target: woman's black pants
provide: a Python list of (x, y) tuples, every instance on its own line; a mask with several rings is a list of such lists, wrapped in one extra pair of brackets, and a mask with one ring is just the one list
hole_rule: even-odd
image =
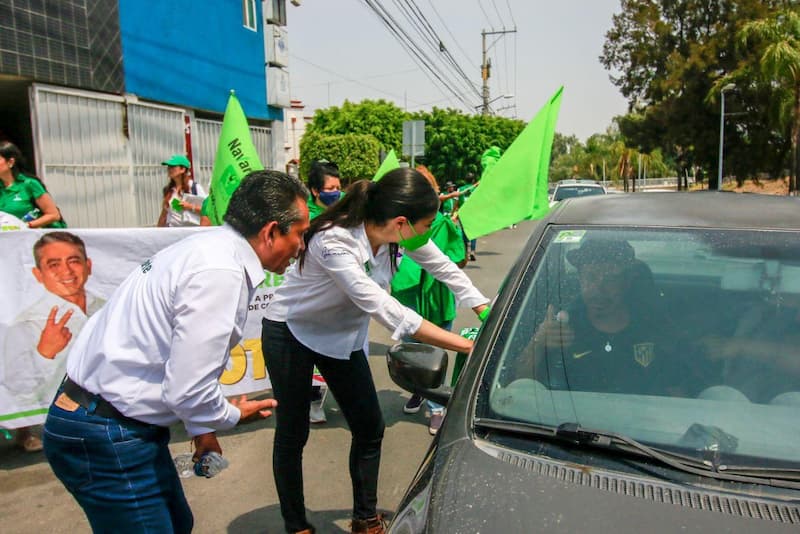
[(273, 470), (283, 518), (287, 532), (297, 532), (311, 527), (306, 518), (303, 489), (302, 454), (309, 435), (309, 411), (312, 394), (312, 373), (315, 365), (320, 371), (348, 423), (352, 436), (349, 460), (349, 467), (353, 491), (353, 519), (366, 519), (377, 515), (377, 488), (382, 440), (385, 426), (366, 355), (363, 350), (353, 351), (347, 361), (321, 355), (304, 346), (292, 335), (285, 322), (277, 322), (264, 319), (262, 323), (262, 348), (274, 395), (279, 404), (275, 411), (276, 427), (273, 451)]

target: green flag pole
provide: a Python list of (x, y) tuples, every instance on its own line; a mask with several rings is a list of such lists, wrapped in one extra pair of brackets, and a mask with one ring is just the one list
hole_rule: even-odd
[(213, 225), (221, 225), (231, 197), (243, 178), (252, 171), (264, 169), (252, 141), (246, 117), (240, 104), (232, 89), (231, 91), (224, 116), (215, 159), (213, 169), (210, 187), (208, 215)]
[(547, 181), (553, 138), (563, 90), (562, 86), (537, 113), (533, 120), (527, 125), (497, 162), (481, 178), (480, 185), (472, 194), (469, 200), (458, 212), (466, 234), (471, 239), (483, 236), (529, 218), (536, 219), (544, 217), (550, 209), (547, 194)]
[(394, 150), (395, 149), (391, 149), (380, 165), (372, 180), (373, 181), (378, 181), (385, 174), (390, 171), (400, 167), (399, 161)]

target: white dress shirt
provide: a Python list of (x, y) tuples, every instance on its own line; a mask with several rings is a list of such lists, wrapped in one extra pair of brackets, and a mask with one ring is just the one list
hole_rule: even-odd
[[(283, 321), (298, 341), (317, 353), (337, 359), (349, 359), (351, 352), (364, 348), (367, 342), (370, 316), (392, 332), (392, 338), (398, 340), (417, 331), (422, 323), (422, 317), (393, 298), (386, 290), (393, 275), (388, 245), (382, 245), (374, 255), (363, 225), (352, 228), (333, 227), (315, 234), (308, 247), (302, 272), (298, 271), (298, 263), (291, 266), (266, 311), (266, 318), (275, 321)], [(490, 302), (474, 286), (468, 277), (430, 241), (415, 251), (406, 253), (438, 280), (446, 284), (456, 296), (457, 305), (473, 307)]]
[(165, 427), (181, 420), (191, 436), (235, 426), (240, 417), (240, 411), (225, 399), (218, 379), (226, 366), (230, 351), (241, 339), (252, 292), (265, 278), (263, 268), (251, 245), (228, 225), (191, 236), (162, 250), (135, 269), (115, 291), (105, 306), (91, 317), (75, 342), (68, 358), (67, 373), (72, 380), (91, 392), (100, 395), (126, 416), (148, 423)]

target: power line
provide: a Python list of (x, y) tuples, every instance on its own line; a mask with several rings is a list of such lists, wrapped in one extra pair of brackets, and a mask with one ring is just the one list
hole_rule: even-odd
[(501, 15), (497, 7), (495, 0), (491, 0), (492, 4), (500, 22), (502, 28), (505, 29), (505, 24)]
[(428, 0), (428, 2), (435, 15), (436, 15), (442, 25), (447, 32), (455, 43), (457, 48), (459, 49), (464, 57), (468, 62), (472, 61), (467, 53), (466, 53), (448, 27), (444, 20), (438, 12), (432, 0)]
[(506, 2), (513, 27), (516, 29), (516, 23), (514, 18), (513, 15), (509, 1), (510, 0), (506, 0)]
[[(455, 96), (468, 110), (472, 110), (471, 104), (462, 93), (455, 89), (451, 80), (447, 79), (445, 74), (438, 72), (434, 67), (435, 62), (418, 46), (405, 29), (401, 27), (389, 11), (376, 0), (362, 0), (370, 8), (409, 54), (429, 79), (435, 84), (430, 75), (437, 79), (440, 85)], [(417, 32), (424, 36), (426, 31), (417, 27)]]
[(489, 24), (491, 30), (494, 30), (494, 27), (480, 0), (476, 0), (486, 20)]
[[(382, 94), (398, 99), (404, 99), (404, 96), (396, 95), (362, 82), (342, 75), (335, 71), (322, 66), (311, 61), (291, 53), (291, 57), (313, 66), (319, 69), (334, 75), (348, 82), (357, 84)], [(372, 76), (372, 78), (383, 77), (391, 75), (390, 73), (385, 75)], [(328, 82), (317, 84), (313, 85), (327, 85), (330, 83)], [(415, 71), (418, 69), (411, 69), (403, 72), (408, 72)]]
[(440, 54), (444, 56), (443, 64), (454, 74), (459, 78), (467, 89), (473, 91), (477, 97), (480, 97), (480, 93), (477, 87), (452, 55), (440, 37), (418, 5), (412, 0), (404, 0), (407, 8), (400, 4), (400, 0), (394, 0), (398, 6), (405, 15), (407, 19), (420, 35), (422, 40), (426, 42), (433, 52), (435, 58), (441, 59)]

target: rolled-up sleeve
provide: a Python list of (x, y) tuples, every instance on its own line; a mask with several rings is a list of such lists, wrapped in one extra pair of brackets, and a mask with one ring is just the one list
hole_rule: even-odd
[(372, 317), (391, 332), (393, 340), (399, 340), (404, 336), (414, 334), (422, 325), (422, 317), (412, 310), (402, 305), (368, 276), (367, 271), (370, 267), (361, 263), (356, 254), (358, 243), (356, 239), (348, 235), (331, 235), (327, 233), (316, 234), (320, 237), (311, 241), (308, 252), (314, 256), (339, 289), (345, 293), (355, 306)]
[(241, 337), (241, 326), (236, 324), (237, 312), (247, 294), (243, 289), (245, 272), (225, 269), (217, 269), (186, 275), (186, 280), (181, 283), (174, 296), (174, 323), (169, 357), (166, 363), (162, 389), (162, 400), (184, 423), (186, 430), (191, 436), (231, 428), (239, 422), (240, 410), (229, 403), (223, 394), (219, 379), (223, 371), (232, 339)]
[(487, 304), (491, 301), (477, 289), (467, 275), (436, 246), (431, 240), (415, 251), (405, 251), (408, 255), (437, 280), (445, 284), (455, 295), (457, 306), (472, 308), (483, 304)]

